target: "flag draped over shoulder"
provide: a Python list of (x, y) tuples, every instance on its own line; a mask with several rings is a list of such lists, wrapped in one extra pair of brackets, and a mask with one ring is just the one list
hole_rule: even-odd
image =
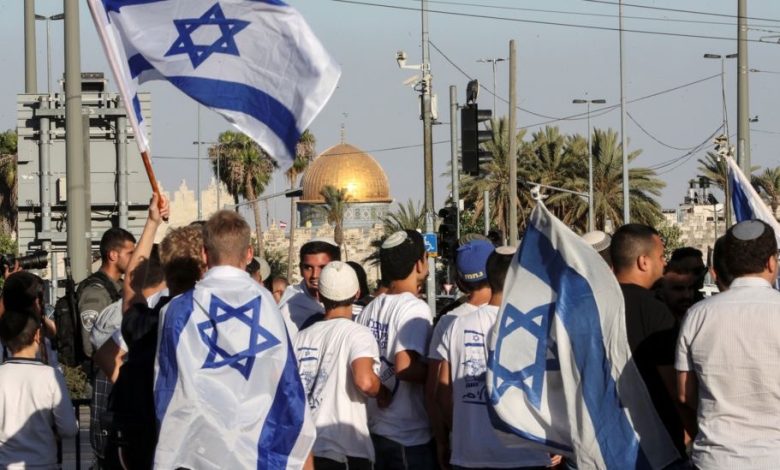
[(579, 468), (617, 469), (659, 469), (677, 458), (677, 453), (663, 425), (655, 412), (650, 397), (631, 356), (626, 333), (623, 295), (614, 276), (600, 255), (550, 213), (539, 201), (532, 214), (521, 246), (514, 258), (505, 282), (503, 303), (489, 341), (490, 356), (487, 377), (491, 414), (496, 427), (537, 443), (553, 452), (576, 457)]
[(729, 179), (732, 201), (737, 222), (741, 222), (745, 220), (756, 219), (761, 220), (772, 227), (780, 245), (780, 225), (771, 210), (761, 198), (751, 183), (749, 179), (741, 170), (732, 157), (724, 157), (727, 163)]
[(297, 469), (302, 467), (314, 442), (316, 433), (283, 319), (269, 292), (258, 285), (243, 270), (222, 266), (210, 269), (194, 289), (173, 299), (162, 312), (160, 337), (155, 369), (154, 400), (160, 429), (155, 458), (155, 468), (228, 469)]
[(87, 0), (122, 97), (132, 110), (130, 118), (142, 152), (148, 150), (149, 142), (137, 94), (139, 84), (155, 79), (165, 79), (193, 99), (217, 112), (259, 144), (285, 168), (293, 161), (297, 140), (324, 106), (335, 89), (340, 75), (340, 69), (296, 10), (279, 0)]

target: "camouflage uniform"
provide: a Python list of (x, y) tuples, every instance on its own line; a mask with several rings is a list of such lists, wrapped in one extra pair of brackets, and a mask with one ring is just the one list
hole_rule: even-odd
[[(122, 283), (108, 279), (115, 289), (113, 293), (102, 283), (91, 278), (86, 278), (84, 287), (80, 289), (78, 297), (78, 307), (80, 323), (82, 330), (82, 346), (86, 355), (92, 357), (95, 351), (90, 341), (90, 334), (96, 320), (101, 311), (116, 300), (122, 289)], [(106, 441), (101, 429), (100, 418), (106, 410), (108, 398), (111, 391), (111, 384), (103, 372), (95, 368), (95, 372), (92, 385), (93, 390), (92, 397), (92, 404), (90, 410), (90, 442), (93, 449), (100, 462), (104, 457), (104, 452)]]

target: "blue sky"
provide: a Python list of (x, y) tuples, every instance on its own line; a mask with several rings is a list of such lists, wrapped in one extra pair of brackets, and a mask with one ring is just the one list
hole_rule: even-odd
[[(526, 22), (544, 22), (607, 28), (617, 28), (617, 4), (611, 1), (561, 0), (444, 0), (429, 2), (432, 10), (491, 16), (496, 18), (480, 18), (432, 12), (429, 17), (430, 40), (442, 53), (431, 47), (431, 62), (440, 121), (449, 122), (448, 86), (456, 85), (462, 103), (467, 79), (444, 56), (471, 77), (492, 88), (491, 65), (476, 62), (480, 58), (508, 56), (509, 39), (518, 41), (518, 106), (541, 115), (560, 117), (585, 111), (570, 101), (576, 97), (605, 98), (609, 104), (619, 103), (618, 32)], [(292, 0), (342, 68), (342, 78), (334, 96), (312, 126), (319, 152), (339, 142), (341, 124), (345, 124), (347, 141), (372, 153), (386, 170), (395, 200), (422, 199), (422, 130), (415, 91), (402, 83), (415, 72), (397, 68), (395, 51), (406, 50), (409, 64), (421, 61), (419, 0), (364, 0), (368, 3), (401, 7), (394, 9), (328, 0)], [(729, 39), (683, 37), (658, 34), (625, 33), (626, 93), (628, 101), (720, 73), (720, 62), (701, 58), (704, 53), (736, 53), (736, 0), (632, 0), (627, 3), (651, 8), (625, 7), (625, 29), (718, 37)], [(631, 149), (644, 149), (636, 165), (653, 166), (684, 157), (658, 171), (668, 184), (661, 200), (663, 207), (672, 208), (683, 199), (688, 180), (698, 175), (696, 159), (703, 156), (704, 150), (685, 158), (686, 149), (702, 144), (722, 122), (720, 77), (628, 105), (628, 110), (645, 131), (628, 119), (626, 125)], [(166, 188), (174, 189), (183, 177), (195, 187), (195, 165), (164, 157), (195, 158), (196, 104), (166, 83), (144, 85), (152, 94), (153, 118), (152, 141), (156, 172)], [(780, 96), (775, 91), (780, 73), (780, 43), (749, 43), (750, 67), (767, 72), (750, 73), (750, 115), (759, 115), (759, 122), (751, 125), (752, 163), (765, 167), (780, 165), (775, 148), (780, 141)], [(22, 1), (4, 2), (0, 40), (7, 48), (0, 61), (4, 73), (0, 78), (0, 129), (14, 127), (16, 94), (23, 91)], [(780, 3), (770, 0), (749, 1), (750, 39), (780, 34)], [(85, 3), (81, 1), (82, 71), (103, 71), (110, 75)], [(448, 177), (440, 177), (449, 162), (449, 142), (434, 146), (436, 206), (441, 206), (447, 194)], [(726, 61), (726, 87), (730, 130), (736, 132), (736, 60)], [(222, 118), (204, 108), (201, 123), (201, 140), (212, 141), (229, 126)], [(53, 77), (62, 77), (62, 23), (52, 23)], [(39, 90), (46, 88), (46, 47), (44, 23), (38, 23)], [(617, 109), (592, 119), (592, 126), (619, 128), (620, 114)], [(507, 97), (508, 68), (506, 61), (497, 67), (497, 95)], [(37, 11), (45, 16), (61, 12), (60, 0), (37, 0)], [(566, 133), (587, 131), (585, 119), (554, 122)], [(550, 120), (522, 111), (518, 113), (518, 126), (527, 127)], [(272, 216), (286, 221), (290, 210), (282, 199), (272, 207)], [(449, 125), (435, 126), (434, 142), (449, 140)], [(480, 98), (480, 107), (492, 107), (492, 97), (483, 91)], [(203, 149), (202, 180), (205, 185), (210, 175)], [(710, 15), (666, 11), (657, 8), (673, 8), (706, 12)], [(506, 104), (498, 103), (498, 114), (506, 114)], [(275, 189), (282, 189), (285, 184), (280, 176)]]

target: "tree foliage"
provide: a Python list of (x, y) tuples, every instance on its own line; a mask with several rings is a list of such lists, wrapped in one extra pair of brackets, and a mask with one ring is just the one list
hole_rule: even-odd
[(417, 203), (410, 199), (408, 199), (405, 205), (398, 203), (397, 209), (388, 213), (382, 219), (385, 235), (389, 235), (397, 231), (404, 230), (425, 230), (425, 213), (421, 202), (417, 201)]
[(324, 214), (327, 222), (334, 225), (334, 239), (339, 246), (343, 246), (343, 228), (344, 218), (348, 205), (349, 197), (347, 193), (347, 188), (339, 188), (329, 185), (325, 185), (319, 192), (324, 199), (324, 203), (316, 207)]

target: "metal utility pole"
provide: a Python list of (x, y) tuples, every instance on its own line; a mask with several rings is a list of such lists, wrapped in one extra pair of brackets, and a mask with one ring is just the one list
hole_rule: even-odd
[(456, 87), (452, 85), (449, 87), (450, 109), (450, 122), (451, 144), (451, 170), (452, 180), (451, 184), (452, 188), (451, 193), (452, 200), (456, 209), (456, 236), (460, 240), (460, 208), (459, 185), (459, 165), (458, 161), (457, 114), (458, 107), (456, 93)]
[[(431, 98), (432, 88), (429, 58), (428, 15), (428, 0), (421, 0), (422, 51), (422, 97), (424, 165), (425, 206), (426, 218), (426, 233), (434, 233), (434, 219), (435, 215), (434, 208), (433, 171), (432, 119)], [(429, 274), (427, 280), (427, 298), (432, 314), (436, 313), (436, 296), (435, 261), (434, 257), (428, 257)]]
[(24, 27), (25, 74), (25, 93), (32, 94), (37, 93), (37, 78), (36, 55), (35, 7), (35, 0), (24, 0), (24, 11), (23, 15)]
[(492, 66), (492, 70), (493, 86), (492, 90), (493, 98), (493, 108), (494, 115), (498, 116), (498, 113), (496, 105), (496, 65), (498, 62), (502, 62), (506, 60), (505, 58), (485, 58), (481, 59), (478, 59), (477, 62), (482, 63), (490, 63)]
[(516, 83), (517, 79), (516, 74), (516, 45), (515, 40), (510, 40), (509, 47), (509, 154), (509, 175), (508, 188), (510, 204), (509, 209), (509, 246), (517, 246), (518, 240), (518, 218), (517, 207), (518, 203), (517, 192), (517, 143), (515, 138), (516, 132), (516, 114), (517, 108)]
[(64, 0), (65, 26), (64, 30), (65, 66), (66, 130), (66, 164), (68, 247), (68, 255), (71, 261), (73, 278), (77, 283), (89, 275), (91, 264), (91, 219), (91, 208), (87, 193), (89, 181), (85, 172), (81, 88), (79, 9), (79, 0)]
[(575, 99), (571, 102), (575, 104), (587, 104), (587, 135), (588, 157), (589, 178), (588, 191), (588, 231), (592, 231), (595, 230), (594, 194), (593, 179), (593, 158), (591, 140), (590, 109), (590, 104), (604, 104), (607, 102), (603, 99), (596, 99), (592, 100), (584, 99)]
[(619, 0), (619, 49), (620, 57), (619, 61), (620, 77), (620, 100), (621, 116), (620, 123), (622, 144), (623, 188), (623, 224), (630, 223), (629, 175), (628, 160), (627, 137), (625, 132), (626, 102), (624, 86), (624, 56), (623, 45), (624, 41), (623, 22), (623, 1)]
[(744, 174), (749, 176), (751, 172), (749, 114), (748, 66), (747, 27), (747, 0), (738, 0), (738, 55), (737, 59), (738, 63), (737, 86), (738, 87), (737, 104), (738, 109), (737, 116), (738, 125), (737, 134), (737, 162)]

